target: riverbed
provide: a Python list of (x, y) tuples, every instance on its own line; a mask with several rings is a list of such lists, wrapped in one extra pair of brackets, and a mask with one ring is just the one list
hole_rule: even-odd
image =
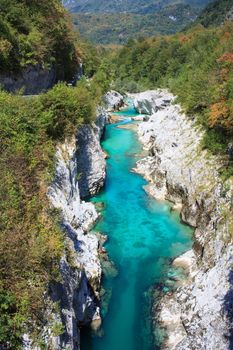
[(107, 160), (107, 174), (106, 185), (100, 194), (92, 198), (92, 202), (102, 204), (102, 217), (93, 230), (102, 233), (108, 237), (105, 248), (115, 268), (103, 277), (102, 310), (103, 322), (101, 330), (97, 333), (83, 332), (81, 343), (81, 350), (152, 350), (159, 349), (159, 342), (155, 343), (155, 331), (152, 326), (151, 314), (152, 294), (152, 286), (156, 285), (168, 292), (169, 287), (166, 282), (170, 275), (174, 272), (171, 267), (171, 260), (191, 248), (192, 242), (192, 229), (180, 222), (179, 213), (172, 210), (171, 204), (167, 202), (159, 202), (148, 196), (142, 187), (148, 183), (142, 177), (132, 171), (136, 163), (142, 156), (142, 147), (138, 140), (136, 132), (132, 129), (118, 128), (120, 124), (133, 123), (127, 119), (138, 114), (130, 107), (120, 112), (125, 119), (116, 124), (107, 125), (102, 146), (109, 156)]

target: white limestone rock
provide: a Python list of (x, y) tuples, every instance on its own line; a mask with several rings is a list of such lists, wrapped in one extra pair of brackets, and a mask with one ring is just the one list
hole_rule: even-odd
[(173, 261), (173, 266), (183, 268), (187, 272), (189, 277), (190, 277), (192, 280), (198, 271), (198, 269), (196, 263), (196, 256), (192, 248), (191, 250), (190, 250), (178, 257)]
[[(161, 307), (160, 321), (167, 330), (167, 338), (164, 344), (164, 349), (189, 350), (200, 350), (229, 349), (232, 325), (232, 280), (231, 273), (233, 252), (230, 235), (231, 229), (231, 218), (232, 186), (222, 195), (224, 187), (218, 174), (219, 163), (217, 159), (201, 149), (200, 143), (203, 133), (196, 125), (194, 121), (183, 114), (180, 107), (171, 103), (175, 97), (171, 97), (169, 102), (164, 105), (161, 100), (168, 100), (168, 91), (158, 90), (135, 95), (135, 105), (146, 107), (151, 114), (148, 122), (141, 122), (138, 127), (138, 135), (149, 155), (145, 159), (138, 161), (136, 170), (149, 181), (149, 193), (159, 199), (167, 199), (181, 207), (181, 216), (183, 220), (195, 228), (193, 251), (175, 260), (175, 265), (183, 265), (189, 272), (189, 277), (185, 286), (179, 287), (170, 300), (167, 296), (161, 301)], [(183, 331), (179, 326), (179, 330), (172, 326), (173, 323), (178, 325), (183, 325)], [(227, 221), (225, 217), (224, 213), (228, 213)]]
[[(58, 145), (56, 155), (56, 168), (54, 180), (48, 191), (48, 197), (53, 207), (60, 211), (62, 222), (62, 227), (65, 233), (66, 246), (66, 250), (60, 264), (60, 269), (62, 278), (61, 282), (50, 286), (49, 299), (60, 304), (61, 311), (60, 315), (51, 315), (52, 318), (58, 318), (59, 322), (65, 326), (65, 331), (62, 335), (54, 337), (51, 333), (47, 340), (47, 344), (53, 343), (52, 349), (56, 350), (61, 349), (67, 349), (80, 350), (80, 342), (79, 327), (86, 325), (90, 325), (94, 322), (95, 326), (101, 324), (100, 310), (98, 301), (99, 297), (100, 282), (102, 273), (99, 256), (99, 244), (97, 236), (89, 232), (90, 228), (98, 217), (97, 211), (92, 203), (85, 202), (81, 198), (81, 194), (94, 194), (100, 189), (104, 182), (105, 178), (105, 156), (100, 146), (100, 141), (107, 119), (107, 114), (99, 110), (99, 114), (95, 123), (89, 126), (86, 125), (81, 128), (76, 136), (66, 140), (63, 144)], [(82, 171), (86, 183), (78, 176)], [(43, 333), (51, 332), (48, 324)]]
[(147, 91), (137, 94), (130, 94), (130, 97), (133, 98), (134, 102), (134, 106), (138, 113), (143, 114), (151, 115), (157, 111), (159, 109), (164, 108), (174, 100), (174, 96), (167, 91), (166, 92), (161, 90), (153, 90), (151, 91)]
[(124, 102), (124, 97), (119, 93), (113, 90), (111, 90), (104, 95), (103, 100), (106, 106), (106, 110), (109, 112), (116, 110), (120, 110), (118, 109), (123, 106)]
[(106, 155), (101, 148), (100, 141), (103, 133), (104, 127), (108, 119), (108, 115), (102, 112), (98, 117), (96, 122), (91, 125), (86, 125), (80, 128), (77, 134), (77, 152), (76, 156), (77, 160), (77, 167), (78, 181), (80, 190), (80, 194), (81, 198), (95, 195), (103, 187), (106, 175)]
[(181, 306), (176, 300), (174, 296), (166, 295), (163, 299), (160, 306), (161, 307), (160, 312), (160, 318), (159, 320), (162, 327), (166, 328), (168, 335), (163, 345), (163, 350), (172, 349), (176, 349), (176, 346), (183, 340), (186, 335), (185, 329), (181, 321)]

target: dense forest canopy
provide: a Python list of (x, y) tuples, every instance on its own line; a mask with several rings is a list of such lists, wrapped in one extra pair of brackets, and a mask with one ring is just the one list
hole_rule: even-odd
[(72, 13), (74, 24), (78, 31), (86, 38), (96, 44), (125, 44), (130, 38), (147, 37), (159, 34), (171, 34), (181, 30), (196, 19), (201, 10), (210, 0), (201, 1), (197, 0), (168, 0), (164, 1), (156, 0), (138, 0), (134, 1), (130, 0), (126, 1), (112, 0), (107, 1), (99, 0), (64, 0), (63, 3)]
[(233, 1), (231, 0), (218, 0), (220, 1), (215, 1), (210, 3), (202, 12), (195, 22), (194, 24), (201, 24), (205, 27), (220, 25), (227, 19), (232, 19), (233, 17)]
[[(115, 89), (138, 91), (160, 87), (169, 88), (175, 94), (188, 115), (198, 117), (199, 122), (206, 128), (207, 132), (203, 144), (215, 153), (226, 154), (232, 141), (233, 131), (233, 124), (232, 120), (233, 110), (233, 22), (227, 22), (224, 26), (207, 29), (198, 26), (173, 36), (164, 36), (138, 40), (132, 40), (123, 48), (117, 54), (113, 62), (115, 69)], [(227, 165), (232, 168), (232, 158)]]
[(80, 59), (80, 55), (77, 48), (75, 35), (70, 22), (69, 16), (65, 10), (61, 5), (59, 0), (42, 1), (30, 0), (18, 0), (0, 0), (0, 72), (9, 71), (17, 72), (29, 65), (34, 65), (38, 64), (49, 67), (53, 64), (56, 68), (59, 76), (67, 78), (71, 77), (76, 70)]
[(73, 12), (94, 13), (98, 12), (103, 13), (113, 13), (128, 12), (142, 14), (154, 13), (160, 10), (168, 5), (181, 4), (190, 5), (193, 7), (205, 7), (211, 0), (165, 0), (124, 0), (126, 1), (117, 0), (62, 0), (63, 4), (70, 10)]
[(94, 43), (99, 44), (112, 44), (110, 43), (122, 44), (126, 43), (130, 38), (147, 37), (158, 34), (171, 34), (181, 30), (191, 22), (194, 21), (199, 13), (199, 9), (193, 8), (188, 5), (178, 4), (174, 4), (166, 7), (155, 13), (144, 14), (144, 15), (132, 13), (76, 13), (72, 14), (73, 22), (75, 26), (82, 36)]

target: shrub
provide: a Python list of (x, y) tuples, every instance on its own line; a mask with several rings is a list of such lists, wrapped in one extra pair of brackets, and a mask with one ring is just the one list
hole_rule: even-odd
[[(112, 61), (115, 67), (115, 75), (116, 87), (123, 83), (123, 87), (126, 80), (135, 82), (141, 86), (148, 88), (167, 87), (178, 97), (178, 101), (189, 115), (198, 117), (197, 119), (206, 129), (206, 134), (203, 141), (203, 146), (210, 149), (215, 154), (219, 153), (225, 154), (227, 145), (233, 139), (233, 124), (232, 120), (233, 106), (233, 57), (232, 53), (233, 41), (233, 24), (229, 22), (218, 28), (205, 29), (199, 25), (176, 35), (164, 37), (158, 37), (135, 41), (131, 41), (117, 53)], [(125, 87), (136, 90), (137, 88), (134, 82), (133, 84)]]
[(4, 344), (7, 349), (18, 349), (22, 334), (30, 323), (31, 328), (39, 329), (43, 323), (44, 293), (49, 283), (60, 280), (59, 263), (64, 250), (64, 240), (63, 233), (60, 228), (60, 218), (58, 213), (50, 208), (46, 194), (48, 185), (53, 175), (54, 157), (56, 144), (73, 133), (81, 124), (92, 122), (95, 112), (95, 101), (92, 96), (92, 85), (88, 86), (86, 82), (82, 82), (76, 87), (72, 88), (60, 83), (46, 94), (31, 98), (25, 98), (21, 96), (14, 96), (4, 92), (0, 92), (0, 133), (1, 137), (0, 150), (0, 174), (1, 178), (0, 187), (0, 297), (2, 303), (0, 313), (0, 345)]
[(227, 147), (227, 139), (225, 134), (223, 130), (221, 130), (207, 129), (202, 140), (202, 144), (203, 148), (209, 149), (213, 154), (224, 153)]
[(1, 39), (0, 48), (0, 72), (10, 72), (8, 71), (18, 72), (25, 66), (39, 64), (43, 66), (48, 66), (55, 65), (59, 79), (71, 79), (76, 72), (80, 60), (80, 56), (77, 47), (77, 37), (73, 30), (69, 17), (59, 0), (52, 0), (48, 1), (0, 0), (0, 35)]

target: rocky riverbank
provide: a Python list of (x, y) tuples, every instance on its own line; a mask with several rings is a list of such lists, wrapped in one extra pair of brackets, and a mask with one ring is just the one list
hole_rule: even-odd
[(145, 188), (148, 193), (159, 200), (168, 200), (174, 203), (174, 207), (181, 209), (181, 217), (183, 221), (195, 228), (193, 249), (174, 261), (174, 265), (186, 268), (189, 273), (186, 283), (179, 287), (172, 295), (168, 294), (164, 296), (159, 306), (155, 306), (155, 324), (159, 324), (166, 329), (167, 333), (163, 343), (163, 349), (189, 350), (193, 349), (198, 350), (202, 349), (221, 350), (230, 349), (232, 345), (232, 252), (232, 235), (233, 231), (232, 214), (232, 182), (229, 180), (223, 183), (219, 175), (220, 161), (201, 148), (201, 141), (203, 133), (196, 125), (195, 120), (185, 116), (180, 107), (174, 103), (175, 97), (166, 90), (156, 90), (130, 96), (135, 100), (135, 106), (139, 113), (145, 113), (149, 115), (149, 121), (139, 123), (138, 130), (139, 138), (148, 152), (148, 156), (138, 162), (136, 171), (141, 174), (149, 181), (149, 185)]
[[(109, 93), (105, 106), (98, 109), (95, 123), (82, 126), (74, 136), (57, 146), (55, 173), (54, 179), (48, 190), (48, 198), (52, 206), (60, 216), (65, 237), (65, 248), (63, 257), (60, 264), (61, 280), (49, 286), (46, 298), (46, 303), (48, 307), (46, 311), (46, 317), (48, 321), (43, 330), (42, 338), (47, 348), (55, 350), (65, 349), (80, 350), (80, 327), (87, 326), (97, 329), (101, 323), (99, 300), (102, 272), (100, 260), (100, 245), (98, 236), (91, 232), (91, 228), (98, 218), (98, 214), (93, 204), (83, 200), (84, 197), (95, 195), (105, 183), (105, 162), (106, 154), (101, 150), (100, 142), (106, 123), (108, 123), (109, 115), (107, 111), (111, 111), (115, 103), (115, 93)], [(32, 345), (26, 334), (24, 349), (41, 349)], [(123, 104), (123, 97), (118, 94), (118, 98)]]
[[(79, 131), (77, 136), (58, 147), (56, 156), (57, 160), (55, 179), (48, 193), (49, 198), (54, 207), (61, 211), (62, 219), (62, 224), (66, 237), (66, 252), (61, 262), (62, 283), (51, 286), (51, 297), (54, 302), (59, 302), (62, 310), (60, 323), (65, 324), (66, 332), (58, 339), (55, 348), (59, 349), (69, 345), (72, 349), (79, 349), (79, 335), (78, 328), (83, 325), (88, 325), (94, 322), (101, 322), (100, 313), (98, 302), (98, 295), (101, 277), (101, 269), (98, 250), (98, 240), (96, 236), (88, 231), (97, 219), (98, 215), (93, 204), (82, 201), (79, 180), (78, 163), (77, 152), (86, 153), (87, 145), (84, 145), (83, 149), (77, 149), (77, 145), (79, 141), (78, 134), (86, 131), (88, 136), (92, 142), (89, 150), (91, 155), (93, 142), (100, 152), (95, 156), (99, 157), (100, 162), (104, 164), (104, 156), (97, 141), (99, 135), (95, 131), (96, 125), (91, 126), (85, 126)], [(105, 171), (93, 179), (95, 186), (103, 184), (105, 175)], [(94, 184), (89, 177), (90, 189)], [(84, 173), (88, 170), (84, 169), (83, 178), (89, 175)]]

